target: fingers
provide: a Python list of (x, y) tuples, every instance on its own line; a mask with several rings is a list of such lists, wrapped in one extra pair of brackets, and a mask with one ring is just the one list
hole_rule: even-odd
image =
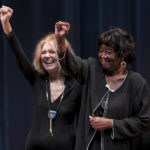
[(113, 124), (113, 120), (111, 119), (106, 118), (102, 117), (95, 117), (89, 116), (89, 119), (91, 127), (95, 130), (103, 130), (107, 129), (112, 128)]
[(89, 116), (89, 120), (91, 127), (95, 130), (103, 130), (105, 128), (101, 122), (101, 117), (95, 117)]
[(99, 130), (99, 125), (97, 121), (96, 117), (93, 117), (89, 116), (89, 119), (91, 127), (95, 130)]
[(61, 32), (62, 31), (66, 33), (64, 34), (68, 34), (70, 29), (70, 24), (66, 22), (60, 21), (56, 23), (55, 26), (55, 31), (57, 32)]
[(93, 125), (97, 123), (97, 117), (95, 117), (89, 116), (89, 120), (91, 125)]
[(10, 8), (6, 6), (2, 6), (0, 9), (0, 19), (2, 23), (8, 23), (13, 13), (13, 9)]
[[(13, 14), (13, 10), (10, 8), (6, 6), (2, 6), (0, 9), (0, 18), (1, 20), (3, 16), (7, 16), (8, 20), (9, 20), (9, 19), (12, 15)], [(5, 20), (6, 20), (6, 19), (5, 18)]]
[(0, 9), (0, 16), (1, 14), (0, 19), (3, 29), (4, 32), (7, 36), (12, 30), (12, 28), (10, 22), (9, 22), (11, 17), (13, 13), (13, 10), (10, 8), (6, 6), (2, 6)]
[(10, 8), (6, 6), (2, 6), (0, 9), (0, 13), (3, 14), (9, 13), (12, 14), (13, 13), (13, 9)]
[(68, 22), (58, 21), (56, 24), (56, 25), (61, 26), (66, 26), (67, 29), (70, 29), (70, 24)]

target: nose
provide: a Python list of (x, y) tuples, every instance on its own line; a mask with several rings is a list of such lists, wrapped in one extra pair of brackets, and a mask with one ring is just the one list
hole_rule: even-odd
[(103, 51), (102, 53), (101, 51), (101, 56), (102, 58), (106, 58), (107, 56), (107, 55), (105, 51)]
[(49, 53), (45, 53), (45, 57), (50, 57), (50, 54)]

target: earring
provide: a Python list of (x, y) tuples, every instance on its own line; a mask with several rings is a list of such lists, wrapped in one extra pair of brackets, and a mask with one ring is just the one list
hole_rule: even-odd
[(121, 66), (125, 68), (126, 66), (126, 62), (124, 61), (123, 60), (120, 64)]

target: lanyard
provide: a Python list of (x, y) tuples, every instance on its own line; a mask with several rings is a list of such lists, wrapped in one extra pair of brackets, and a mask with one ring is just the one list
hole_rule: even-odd
[(49, 83), (47, 79), (46, 81), (46, 98), (48, 105), (49, 110), (48, 111), (48, 117), (50, 120), (50, 126), (49, 131), (52, 136), (53, 136), (52, 125), (52, 121), (56, 116), (58, 109), (59, 108), (64, 96), (64, 91), (61, 95), (60, 100), (58, 105), (57, 106), (55, 111), (53, 110), (51, 110), (50, 105), (51, 107), (50, 103), (51, 105), (50, 100), (50, 98), (48, 92), (49, 89), (48, 86)]

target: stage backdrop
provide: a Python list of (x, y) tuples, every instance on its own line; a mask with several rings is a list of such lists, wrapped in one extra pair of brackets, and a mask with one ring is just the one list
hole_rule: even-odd
[[(149, 68), (150, 60), (150, 16), (149, 18), (150, 10), (150, 0), (13, 0), (1, 0), (0, 3), (8, 6), (15, 10), (11, 21), (13, 29), (20, 40), (26, 54), (31, 61), (36, 44), (41, 37), (48, 32), (53, 31), (55, 22), (61, 20), (71, 22), (71, 30), (68, 38), (77, 55), (86, 58), (90, 56), (97, 57), (97, 45), (96, 39), (99, 33), (103, 31), (110, 26), (119, 26), (125, 28), (132, 34), (136, 41), (136, 49), (137, 57), (135, 62), (132, 67), (132, 69), (142, 74), (150, 84), (150, 66)], [(23, 150), (24, 148), (25, 140), (31, 124), (33, 108), (33, 97), (31, 89), (28, 83), (15, 65), (11, 51), (8, 46), (1, 28), (0, 26), (0, 150)], [(150, 150), (150, 133), (147, 131), (142, 142), (143, 150)]]

